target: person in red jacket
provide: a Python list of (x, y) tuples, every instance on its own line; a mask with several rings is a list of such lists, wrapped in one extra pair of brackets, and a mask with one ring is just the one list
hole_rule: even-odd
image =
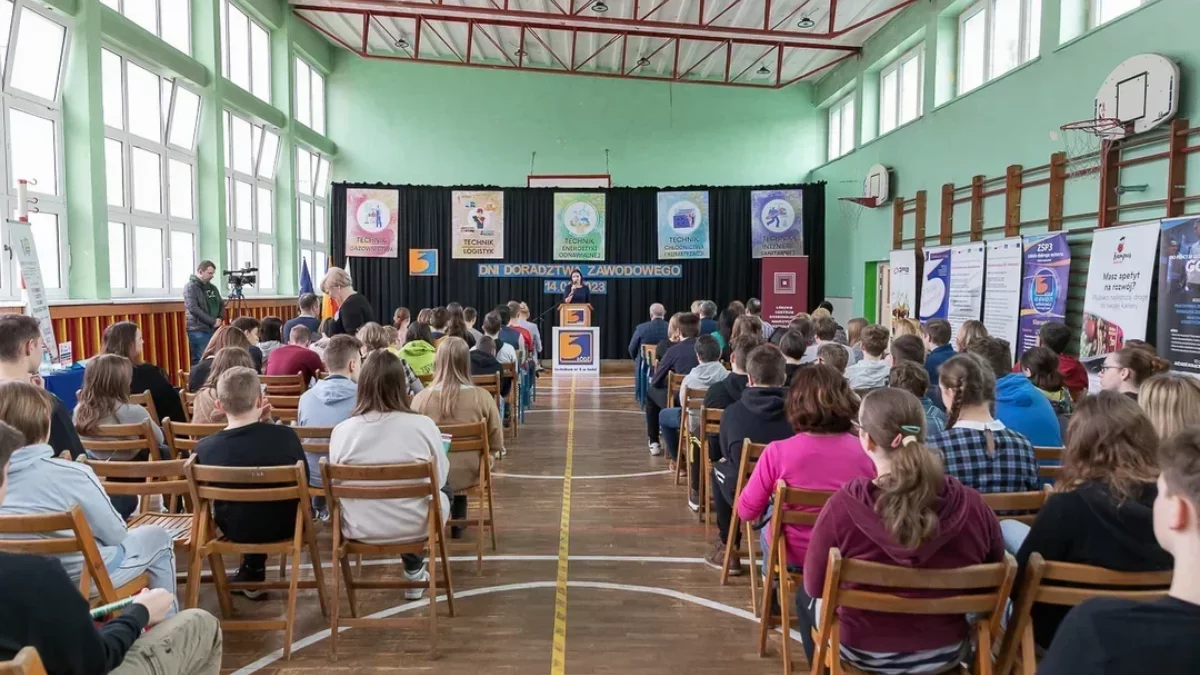
[[(921, 569), (950, 569), (1004, 560), (1005, 550), (999, 522), (979, 494), (943, 472), (936, 454), (924, 445), (925, 412), (919, 400), (907, 391), (884, 387), (866, 394), (859, 412), (859, 442), (877, 469), (877, 479), (855, 478), (834, 494), (823, 508), (812, 533), (804, 564), (804, 591), (798, 594), (800, 629), (810, 661), (814, 650), (810, 633), (816, 622), (815, 598), (819, 598), (824, 587), (830, 550), (838, 547), (844, 559), (858, 559), (896, 566)], [(879, 671), (902, 663), (908, 672), (937, 672), (958, 662), (971, 650), (970, 627), (964, 614), (908, 615), (841, 609), (841, 659), (861, 669)], [(945, 593), (911, 590), (908, 597), (935, 597)]]
[[(1040, 327), (1038, 333), (1037, 346), (1047, 347), (1058, 355), (1058, 371), (1063, 377), (1063, 386), (1067, 388), (1073, 398), (1077, 399), (1087, 392), (1089, 385), (1089, 374), (1079, 359), (1066, 353), (1072, 338), (1071, 331), (1065, 324), (1057, 322), (1049, 322)], [(1020, 372), (1021, 364), (1015, 363), (1012, 372)]]
[(307, 382), (311, 381), (323, 367), (322, 359), (318, 354), (309, 348), (311, 332), (305, 325), (295, 325), (289, 335), (289, 343), (272, 351), (271, 356), (267, 363), (267, 375), (290, 375), (301, 374)]

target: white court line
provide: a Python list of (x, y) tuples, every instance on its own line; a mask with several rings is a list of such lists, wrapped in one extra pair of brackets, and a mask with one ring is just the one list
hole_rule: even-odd
[[(635, 414), (644, 416), (646, 414), (641, 410), (627, 410), (605, 409), (590, 409), (592, 408), (580, 409), (575, 410), (576, 414), (585, 413), (624, 413)], [(553, 408), (549, 409), (530, 409), (524, 410), (525, 414), (536, 413), (569, 412), (569, 409), (563, 408)]]
[[(626, 385), (617, 385), (589, 386), (583, 385), (575, 391), (579, 392), (587, 392), (597, 390), (623, 390), (632, 388), (634, 385), (631, 383)], [(547, 391), (552, 392), (570, 392), (570, 387), (557, 387), (552, 386), (548, 387), (537, 387), (538, 393)]]
[[(567, 581), (568, 587), (631, 592), (656, 595), (686, 602), (748, 620), (757, 622), (758, 618), (751, 612), (691, 594), (659, 587), (620, 584), (607, 582)], [(552, 588), (557, 586), (556, 581), (537, 581), (471, 589), (454, 593), (457, 599), (504, 592)], [(284, 656), (281, 648), (235, 671), (232, 675), (250, 675), (279, 660)], [(392, 607), (370, 615), (367, 619), (380, 619), (426, 607), (430, 599), (425, 599)], [(326, 629), (292, 643), (292, 653), (328, 638), (331, 633), (331, 629)], [(789, 630), (790, 637), (797, 642), (801, 640), (800, 631)], [(351, 628), (343, 626), (339, 628), (339, 633), (343, 633)], [(437, 602), (445, 602), (446, 596), (437, 596)], [(558, 556), (547, 556), (556, 560)]]
[[(571, 480), (602, 479), (610, 479), (652, 476), (668, 474), (673, 473), (669, 470), (654, 471), (620, 474), (594, 475), (573, 475)], [(564, 475), (538, 475), (516, 474), (493, 472), (492, 476), (522, 479), (535, 479), (558, 480), (564, 479)]]
[[(699, 565), (706, 564), (703, 558), (659, 556), (584, 555), (569, 555), (569, 561), (578, 562), (615, 562)], [(507, 562), (554, 562), (558, 560), (558, 555), (544, 555), (530, 554), (518, 555), (512, 554), (490, 555), (484, 554), (484, 561)], [(364, 567), (395, 565), (403, 562), (402, 558), (387, 558), (385, 559), (364, 559), (362, 563)], [(450, 556), (450, 563), (476, 563), (476, 556)], [(332, 562), (322, 563), (322, 569), (332, 569)], [(300, 569), (311, 569), (311, 563), (301, 563)], [(226, 571), (231, 575), (237, 573), (237, 567)], [(742, 558), (744, 564), (749, 565), (749, 558)]]

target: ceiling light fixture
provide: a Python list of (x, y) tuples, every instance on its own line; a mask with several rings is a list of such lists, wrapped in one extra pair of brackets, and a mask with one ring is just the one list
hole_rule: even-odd
[(528, 55), (528, 51), (518, 48), (513, 54), (519, 58), (521, 58)]
[(769, 75), (772, 71), (765, 65), (761, 65), (757, 71), (756, 71), (758, 75)]
[(642, 57), (638, 59), (637, 64), (638, 67), (644, 67), (650, 64), (650, 60), (646, 57)]
[(807, 16), (800, 18), (797, 26), (802, 29), (808, 29), (812, 28), (816, 25), (814, 20)]
[(394, 44), (398, 49), (405, 50), (409, 49), (410, 43), (405, 37), (401, 37), (395, 40)]
[(596, 13), (603, 13), (607, 12), (609, 8), (606, 3), (602, 0), (598, 0), (591, 6), (591, 10)]

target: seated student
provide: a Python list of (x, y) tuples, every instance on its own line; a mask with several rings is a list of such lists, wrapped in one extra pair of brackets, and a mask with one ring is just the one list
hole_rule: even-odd
[(444, 329), (444, 336), (454, 336), (464, 340), (470, 348), (475, 346), (476, 341), (472, 334), (467, 330), (467, 326), (461, 314), (452, 314), (447, 320)]
[(1200, 380), (1188, 375), (1171, 373), (1152, 376), (1142, 385), (1138, 403), (1155, 428), (1161, 441), (1165, 441), (1189, 426), (1200, 424)]
[(267, 361), (266, 374), (271, 376), (300, 374), (306, 383), (315, 379), (323, 367), (321, 356), (310, 349), (311, 334), (308, 328), (300, 323), (292, 328), (288, 338), (288, 344), (280, 347), (272, 351), (272, 358)]
[(835, 331), (834, 341), (845, 346), (849, 346), (848, 336), (844, 328), (838, 323), (833, 315), (833, 307), (831, 302), (824, 299), (812, 313), (812, 317), (814, 321), (821, 318), (828, 318), (834, 321)]
[(269, 366), (271, 353), (276, 349), (283, 346), (282, 321), (279, 317), (270, 316), (263, 319), (259, 327), (258, 336), (259, 340), (256, 345), (262, 353), (264, 371)]
[(921, 338), (914, 335), (902, 335), (892, 339), (888, 349), (891, 365), (895, 365), (903, 361), (913, 362), (924, 367), (926, 363), (925, 345)]
[(667, 351), (682, 339), (679, 332), (678, 323), (679, 319), (685, 313), (674, 313), (668, 321), (667, 330), (667, 338), (656, 345), (655, 350), (655, 358), (656, 362), (661, 362)]
[[(84, 380), (73, 415), (75, 425), (80, 437), (92, 440), (106, 440), (96, 435), (100, 425), (137, 424), (150, 420), (153, 436), (158, 446), (158, 457), (168, 459), (169, 455), (158, 421), (152, 419), (146, 407), (129, 402), (129, 392), (133, 369), (129, 359), (113, 354), (101, 354), (91, 360), (85, 372)], [(117, 451), (89, 451), (88, 456), (93, 459), (127, 461), (141, 461), (150, 459), (149, 453), (130, 450)]]
[(410, 324), (404, 345), (400, 349), (398, 355), (417, 376), (424, 376), (433, 374), (435, 348), (432, 343), (434, 339), (430, 327), (426, 324), (418, 321)]
[[(354, 337), (342, 334), (329, 339), (325, 353), (328, 376), (318, 381), (300, 397), (296, 425), (300, 427), (333, 427), (349, 418), (354, 410), (358, 388), (357, 384), (362, 364), (360, 353), (361, 343)], [(323, 481), (319, 468), (319, 460), (324, 454), (305, 452), (309, 470), (309, 483), (313, 488), (323, 489)], [(320, 520), (327, 521), (329, 516), (324, 496), (319, 494), (313, 496), (314, 510)]]
[(957, 334), (955, 342), (956, 350), (960, 353), (966, 353), (971, 343), (978, 338), (988, 337), (989, 335), (985, 325), (980, 320), (968, 320), (961, 325)]
[(249, 343), (248, 350), (255, 364), (255, 371), (262, 373), (262, 369), (265, 362), (262, 351), (257, 345), (259, 338), (261, 324), (258, 319), (247, 316), (236, 318), (231, 324), (233, 327), (241, 330), (246, 337)]
[(860, 317), (856, 317), (848, 321), (846, 326), (847, 336), (847, 340), (853, 352), (853, 357), (856, 361), (862, 359), (861, 338), (861, 332), (869, 323), (866, 318)]
[(516, 301), (509, 301), (506, 305), (510, 318), (508, 326), (520, 335), (520, 340), (524, 353), (529, 354), (533, 354), (534, 344), (532, 332), (520, 324), (521, 303)]
[(445, 322), (448, 316), (444, 307), (436, 307), (431, 310), (429, 317), (429, 324), (432, 336), (435, 341), (444, 336), (443, 330)]
[(947, 360), (955, 355), (955, 349), (951, 343), (952, 331), (950, 323), (944, 319), (933, 319), (926, 323), (922, 330), (923, 334), (923, 346), (927, 354), (923, 360), (932, 387), (938, 385), (938, 368)]
[(294, 327), (298, 325), (303, 325), (312, 333), (319, 333), (321, 301), (319, 297), (312, 293), (304, 293), (300, 295), (298, 303), (299, 315), (287, 321), (280, 332), (283, 337), (290, 336)]
[(153, 364), (143, 361), (143, 351), (144, 345), (142, 333), (137, 324), (129, 321), (122, 321), (110, 325), (103, 334), (103, 354), (113, 354), (127, 358), (132, 363), (132, 374), (129, 393), (138, 394), (149, 391), (157, 414), (181, 423), (186, 421), (178, 391), (169, 381), (161, 369)]
[(723, 379), (711, 385), (705, 395), (704, 406), (710, 409), (725, 409), (739, 401), (748, 385), (748, 375), (745, 369), (750, 353), (757, 347), (767, 343), (761, 336), (753, 335), (743, 335), (732, 341), (731, 362), (731, 372)]
[[(979, 494), (943, 472), (935, 454), (923, 444), (924, 410), (916, 397), (901, 389), (883, 388), (867, 393), (858, 412), (859, 442), (874, 465), (877, 478), (862, 477), (852, 480), (834, 494), (821, 511), (804, 559), (804, 595), (798, 594), (800, 629), (810, 661), (814, 652), (811, 635), (816, 615), (813, 599), (822, 596), (830, 550), (837, 547), (843, 557), (917, 569), (947, 569), (1003, 561), (1005, 554), (999, 523)], [(942, 672), (958, 664), (971, 651), (971, 626), (963, 614), (915, 615), (841, 609), (841, 658), (856, 667), (874, 672)], [(939, 597), (940, 591), (909, 591), (908, 597)]]
[(317, 332), (324, 337), (331, 337), (334, 327), (334, 320), (331, 316), (322, 320)]
[(412, 316), (410, 310), (405, 307), (398, 307), (394, 312), (392, 325), (398, 334), (395, 346), (398, 348), (403, 345), (409, 325), (412, 323)]
[(686, 375), (698, 364), (695, 347), (700, 331), (700, 320), (695, 314), (683, 314), (678, 317), (677, 322), (680, 340), (672, 345), (661, 358), (647, 390), (645, 405), (649, 451), (652, 456), (662, 455), (662, 448), (659, 442), (660, 411), (668, 407), (667, 396), (667, 379), (670, 373)]
[(500, 321), (501, 327), (498, 336), (500, 342), (510, 345), (512, 347), (515, 354), (521, 354), (524, 350), (522, 337), (519, 332), (510, 326), (512, 315), (509, 308), (505, 303), (497, 306), (491, 314), (495, 314)]
[[(253, 368), (253, 362), (247, 351), (240, 348), (228, 347), (220, 350), (212, 360), (212, 364), (208, 379), (196, 394), (193, 404), (192, 424), (226, 424), (228, 420), (224, 412), (217, 404), (216, 386), (221, 375), (226, 371), (236, 367)], [(264, 408), (262, 421), (268, 422), (272, 420), (269, 402)]]
[(879, 325), (869, 325), (863, 329), (861, 339), (864, 355), (863, 360), (849, 365), (845, 370), (845, 376), (849, 381), (851, 387), (857, 390), (878, 388), (887, 386), (887, 381), (891, 366), (886, 357), (888, 347), (889, 337), (887, 329)]
[[(470, 360), (470, 372), (471, 376), (480, 375), (502, 374), (501, 363), (496, 359), (496, 341), (491, 337), (483, 336), (477, 343), (474, 349), (470, 350), (469, 356)], [(513, 378), (502, 376), (500, 381), (501, 397), (507, 397), (511, 388)]]
[[(391, 351), (392, 343), (392, 337), (389, 332), (389, 328), (374, 322), (367, 322), (356, 332), (356, 338), (360, 342), (362, 355), (365, 359), (368, 354), (375, 351)], [(417, 375), (405, 360), (401, 357), (401, 365), (406, 374), (406, 394), (410, 400), (423, 389), (423, 385)]]
[(751, 297), (746, 303), (745, 308), (745, 314), (757, 320), (762, 325), (762, 334), (765, 339), (769, 340), (777, 328), (762, 318), (762, 304), (760, 299)]
[(827, 343), (820, 346), (818, 350), (816, 363), (826, 365), (831, 367), (844, 376), (847, 369), (848, 361), (848, 355), (840, 345)]
[(939, 370), (939, 388), (949, 410), (945, 430), (930, 436), (927, 445), (941, 450), (946, 473), (982, 493), (1035, 491), (1039, 489), (1038, 468), (1032, 444), (1025, 436), (1005, 426), (1003, 422), (992, 417), (991, 408), (994, 396), (994, 379), (992, 371), (973, 355), (960, 354), (945, 362)]
[[(543, 344), (540, 329), (536, 323), (530, 321), (531, 311), (526, 301), (518, 303), (519, 308), (513, 322), (516, 327), (523, 329), (529, 332), (532, 338), (533, 344), (532, 356), (535, 360), (540, 359), (543, 349)], [(469, 340), (468, 344), (473, 344)]]
[[(217, 404), (229, 420), (226, 429), (200, 440), (195, 449), (195, 463), (208, 466), (237, 467), (291, 466), (306, 459), (300, 440), (290, 427), (261, 421), (268, 406), (263, 395), (258, 374), (252, 368), (236, 367), (223, 372), (216, 384)], [(291, 539), (296, 525), (296, 500), (285, 501), (247, 503), (220, 500), (213, 505), (213, 519), (227, 540), (238, 543), (265, 543)], [(266, 554), (245, 554), (233, 582), (260, 582), (266, 579)], [(251, 600), (267, 600), (267, 592), (259, 589), (233, 591)], [(304, 468), (307, 479), (308, 468), (306, 463)]]
[[(388, 351), (375, 351), (367, 358), (358, 384), (358, 400), (349, 418), (337, 424), (331, 436), (328, 461), (337, 464), (363, 465), (431, 462), (435, 465), (438, 490), (446, 486), (451, 463), (444, 449), (440, 432), (431, 419), (410, 409), (403, 395), (406, 377), (401, 361)], [(342, 533), (345, 537), (371, 544), (386, 544), (422, 540), (428, 536), (428, 501), (420, 499), (364, 500), (346, 499), (342, 501)], [(428, 581), (428, 572), (423, 556), (414, 554), (403, 554), (404, 578), (411, 582)], [(444, 522), (449, 513), (449, 501), (445, 493), (438, 491)], [(423, 597), (424, 588), (405, 589), (405, 599), (414, 600)]]
[(980, 358), (982, 362), (990, 367), (996, 380), (995, 389), (995, 416), (1009, 428), (1023, 435), (1035, 446), (1052, 447), (1062, 446), (1061, 430), (1055, 411), (1048, 400), (1024, 374), (1012, 373), (1012, 354), (1008, 341), (990, 336), (973, 339), (967, 352)]
[[(11, 381), (29, 382), (38, 374), (43, 350), (43, 344), (38, 319), (22, 314), (0, 314), (0, 382)], [(85, 453), (74, 427), (70, 413), (60, 399), (48, 393), (52, 407), (52, 417), (50, 423), (49, 444), (56, 455), (66, 451), (75, 459)]]
[(706, 335), (711, 334), (719, 329), (719, 324), (717, 320), (718, 310), (716, 303), (710, 300), (701, 300), (692, 313), (698, 315), (700, 323), (698, 335)]
[[(668, 457), (673, 461), (677, 460), (683, 405), (689, 390), (707, 389), (728, 377), (729, 372), (719, 360), (721, 352), (716, 339), (710, 335), (700, 335), (695, 342), (695, 352), (698, 363), (684, 378), (678, 396), (678, 406), (663, 409), (660, 413), (659, 421)], [(691, 486), (689, 497), (689, 506), (696, 512), (699, 508), (699, 487), (700, 471), (689, 471)], [(688, 429), (693, 434), (699, 433), (700, 415), (698, 410), (689, 410), (688, 415)], [(689, 460), (694, 466), (698, 459), (698, 454), (689, 448)]]
[(468, 331), (476, 341), (476, 344), (483, 336), (482, 332), (475, 327), (478, 319), (478, 311), (473, 307), (466, 307), (463, 311), (463, 319), (467, 326)]
[[(1122, 571), (1151, 571), (1172, 569), (1172, 558), (1154, 539), (1154, 504), (1157, 494), (1157, 432), (1135, 402), (1110, 391), (1083, 399), (1070, 424), (1060, 477), (1032, 527), (1008, 519), (1001, 523), (1009, 550), (1015, 550), (1019, 567), (1017, 589), (1031, 555), (1036, 551), (1049, 561), (1078, 563)], [(1035, 642), (1047, 648), (1068, 609), (1062, 606), (1035, 604), (1031, 612)]]
[[(798, 371), (788, 393), (787, 416), (796, 435), (771, 443), (765, 450), (744, 488), (737, 505), (739, 517), (746, 522), (753, 522), (765, 513), (779, 479), (792, 487), (813, 490), (832, 491), (841, 488), (846, 482), (859, 477), (872, 478), (875, 474), (873, 465), (864, 453), (852, 432), (858, 412), (858, 400), (845, 378), (828, 366), (815, 364)], [(787, 526), (784, 531), (790, 566), (800, 567), (804, 561), (812, 530), (805, 526)], [(759, 531), (764, 552), (769, 550), (769, 526)]]
[[(812, 339), (813, 323), (810, 315), (805, 313), (795, 315), (784, 330), (777, 330), (773, 332), (769, 342), (778, 346), (782, 339), (786, 331), (799, 331), (804, 338), (806, 345), (811, 344)], [(815, 356), (811, 359), (806, 358), (803, 362), (807, 363), (815, 361)]]
[(222, 326), (214, 332), (208, 344), (202, 353), (200, 359), (192, 368), (189, 374), (188, 392), (197, 392), (207, 381), (210, 374), (215, 356), (222, 349), (228, 347), (240, 348), (249, 354), (252, 346), (244, 333), (239, 329), (232, 326)]
[(419, 311), (417, 316), (416, 323), (428, 325), (430, 321), (430, 317), (432, 312), (432, 308), (424, 308)]
[(928, 372), (920, 364), (909, 361), (900, 361), (891, 368), (888, 379), (888, 387), (896, 388), (910, 392), (919, 399), (925, 412), (926, 422), (925, 428), (928, 436), (942, 432), (946, 427), (946, 414), (934, 405), (927, 395), (929, 388)]
[[(24, 446), (12, 454), (5, 481), (7, 490), (0, 515), (28, 515), (67, 511), (76, 506), (81, 507), (114, 586), (119, 587), (147, 573), (150, 587), (173, 592), (176, 586), (176, 572), (172, 536), (161, 527), (150, 525), (128, 530), (93, 471), (85, 464), (57, 459), (48, 443), (52, 402), (47, 392), (26, 382), (0, 381), (0, 419), (24, 435)], [(77, 581), (84, 568), (82, 554), (58, 556), (69, 577)]]
[(518, 349), (508, 342), (503, 341), (500, 337), (503, 332), (503, 322), (498, 312), (489, 312), (484, 318), (482, 326), (484, 335), (491, 338), (497, 346), (496, 359), (500, 364), (518, 363)]
[(1194, 638), (1200, 633), (1200, 589), (1195, 571), (1200, 568), (1200, 430), (1193, 427), (1165, 440), (1158, 448), (1157, 465), (1160, 469), (1153, 509), (1153, 531), (1158, 543), (1173, 559), (1174, 577), (1168, 597), (1154, 602), (1101, 598), (1087, 600), (1067, 614), (1038, 669), (1042, 675), (1141, 675), (1145, 673), (1195, 673), (1200, 665), (1200, 642)]
[(1063, 384), (1063, 379), (1058, 367), (1058, 357), (1053, 350), (1046, 347), (1035, 347), (1023, 353), (1019, 363), (1020, 371), (1048, 401), (1057, 416), (1070, 415), (1074, 412), (1073, 400), (1069, 391)]
[(1038, 331), (1037, 342), (1038, 346), (1051, 349), (1058, 357), (1058, 368), (1063, 380), (1063, 385), (1068, 389), (1072, 396), (1078, 398), (1087, 392), (1089, 384), (1089, 374), (1079, 359), (1066, 353), (1072, 339), (1072, 332), (1064, 323), (1056, 322), (1049, 322), (1042, 325)]
[(805, 357), (808, 346), (806, 337), (799, 331), (790, 329), (785, 332), (777, 345), (785, 359), (786, 382), (790, 382), (792, 377), (801, 364), (805, 363)]
[(734, 324), (740, 315), (735, 311), (731, 309), (726, 309), (721, 311), (718, 320), (718, 325), (717, 330), (701, 335), (710, 335), (715, 338), (722, 353), (725, 353), (732, 339)]
[[(438, 349), (435, 380), (411, 402), (413, 410), (429, 417), (438, 425), (470, 424), (486, 421), (490, 450), (499, 456), (505, 454), (504, 437), (500, 414), (493, 396), (482, 388), (473, 385), (469, 372), (469, 356), (465, 341), (449, 336)], [(452, 493), (479, 485), (480, 469), (477, 457), (459, 454), (451, 458), (448, 484)], [(451, 516), (458, 520), (466, 517), (468, 504), (466, 495), (452, 497)], [(456, 539), (461, 535), (461, 528), (456, 528), (452, 534)]]
[(1137, 345), (1127, 346), (1116, 352), (1107, 355), (1100, 372), (1101, 387), (1105, 390), (1119, 392), (1137, 401), (1142, 383), (1154, 375), (1167, 372), (1171, 364), (1157, 355), (1153, 348), (1147, 345)]
[[(722, 416), (719, 441), (715, 444), (710, 441), (709, 456), (713, 463), (713, 501), (717, 517), (719, 537), (704, 561), (711, 567), (720, 569), (723, 564), (732, 517), (743, 443), (747, 439), (756, 443), (769, 443), (791, 437), (794, 432), (787, 411), (788, 392), (783, 354), (775, 347), (761, 342), (745, 359), (749, 386), (744, 391), (740, 400), (726, 408)], [(743, 573), (740, 556), (735, 556), (731, 559), (730, 574), (737, 577)], [(741, 534), (739, 530), (735, 542), (740, 546)]]
[[(46, 556), (2, 552), (0, 556), (0, 661), (12, 660), (23, 646), (35, 646), (48, 673), (161, 673), (165, 675), (218, 675), (221, 663), (221, 633), (218, 619), (200, 609), (186, 610), (167, 620), (177, 601), (168, 589), (145, 590), (136, 596), (132, 605), (115, 618), (97, 627), (90, 616), (88, 603), (58, 561)], [(12, 454), (25, 443), (23, 433), (0, 421), (0, 505), (5, 501), (5, 474)]]
[[(815, 340), (806, 350), (805, 362), (814, 362), (820, 345), (827, 343), (842, 344), (835, 340), (839, 327), (832, 317), (827, 314), (817, 318), (815, 313), (812, 323)], [(842, 347), (848, 352), (848, 363), (852, 366), (857, 362), (852, 349), (843, 343)]]

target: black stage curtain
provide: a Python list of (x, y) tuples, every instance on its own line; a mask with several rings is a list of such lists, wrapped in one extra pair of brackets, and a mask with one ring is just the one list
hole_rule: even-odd
[[(494, 190), (499, 188), (472, 186), (450, 187), (341, 183), (333, 185), (331, 223), (346, 223), (346, 188), (392, 188), (400, 191), (399, 250), (398, 258), (351, 258), (348, 266), (357, 290), (370, 300), (380, 321), (389, 323), (395, 307), (408, 307), (415, 317), (420, 308), (444, 305), (453, 300), (478, 309), (481, 316), (499, 304), (514, 299), (526, 301), (535, 317), (547, 312), (539, 323), (547, 344), (558, 296), (543, 294), (542, 279), (477, 278), (477, 265), (486, 262), (553, 263), (553, 194), (564, 189), (544, 188), (506, 188), (504, 192), (505, 260), (451, 259), (451, 192), (455, 190)], [(606, 263), (657, 263), (657, 193), (662, 190), (705, 190), (709, 192), (711, 258), (704, 260), (664, 261), (682, 263), (682, 279), (608, 279), (608, 295), (592, 295), (595, 324), (601, 327), (601, 358), (628, 358), (627, 345), (635, 325), (647, 319), (649, 304), (661, 301), (670, 313), (687, 310), (694, 299), (712, 299), (722, 308), (735, 299), (743, 300), (760, 294), (761, 264), (751, 257), (750, 216), (752, 191), (766, 189), (804, 189), (804, 241), (809, 260), (808, 298), (810, 310), (824, 298), (824, 266), (825, 183), (798, 185), (659, 188), (613, 188), (607, 190)], [(439, 252), (439, 277), (408, 277), (409, 248), (436, 248)], [(340, 265), (345, 257), (344, 228), (334, 225), (331, 264)]]

